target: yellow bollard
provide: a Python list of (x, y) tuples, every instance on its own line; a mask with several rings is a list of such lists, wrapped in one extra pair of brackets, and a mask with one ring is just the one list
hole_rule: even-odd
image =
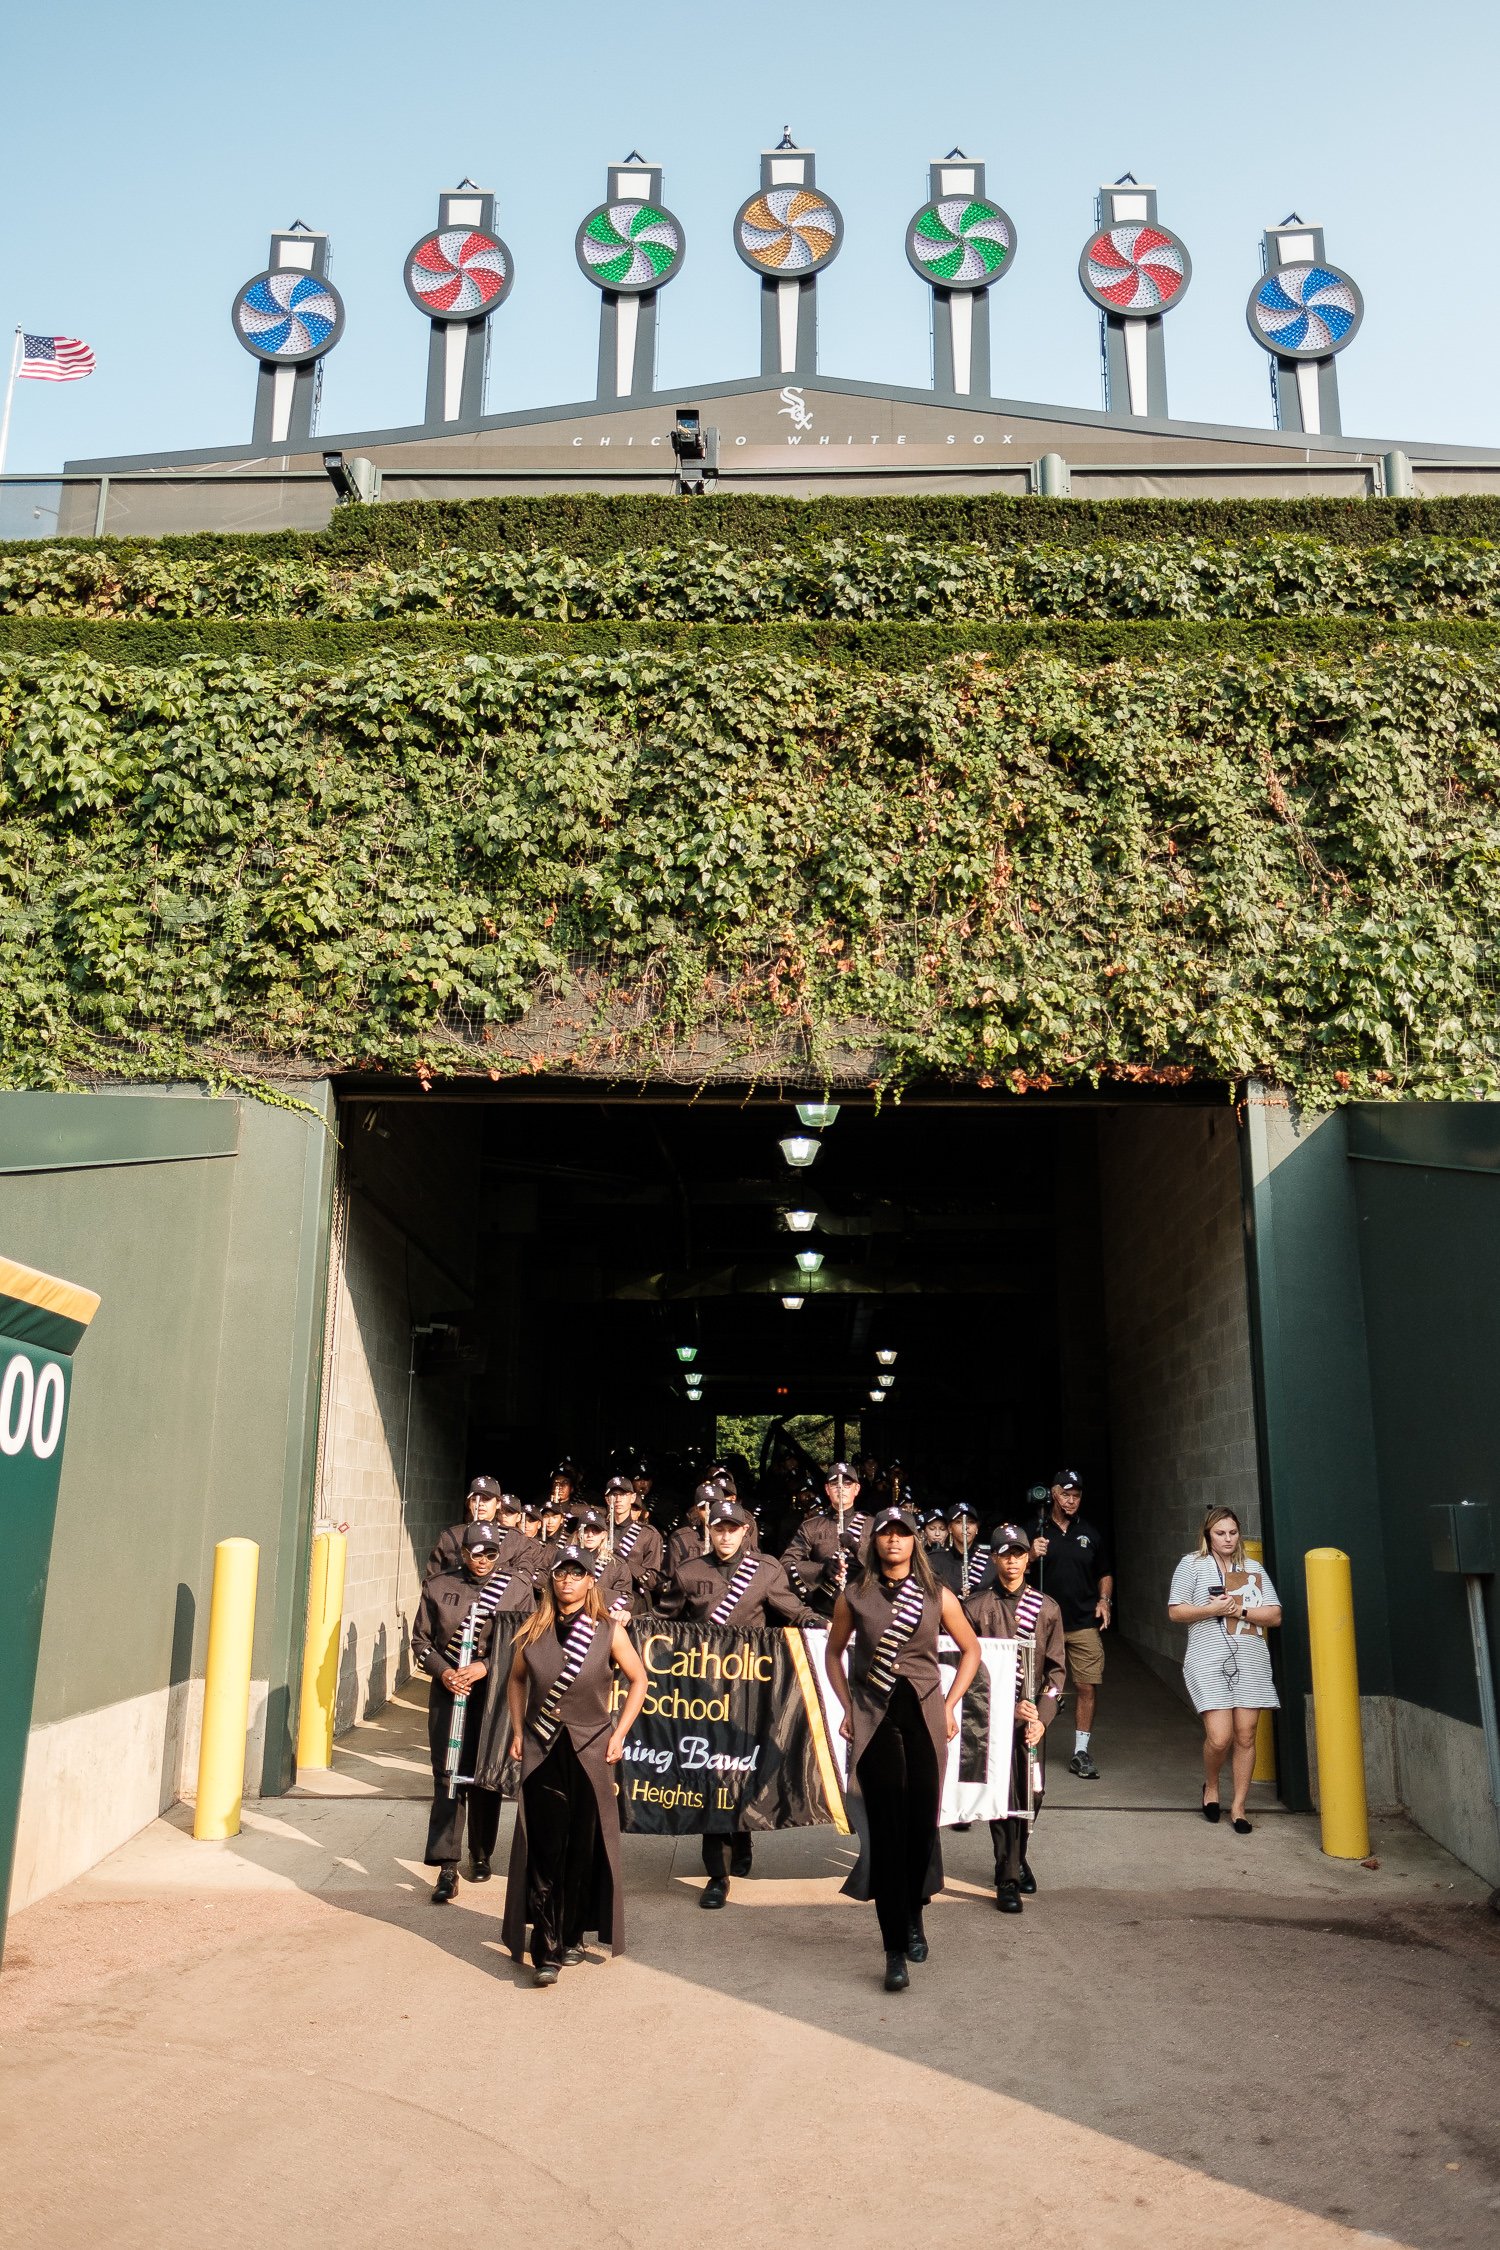
[(1359, 1697), (1350, 1558), (1337, 1548), (1308, 1550), (1305, 1562), (1322, 1848), (1327, 1856), (1360, 1861), (1370, 1855), (1370, 1845)]
[(239, 1833), (243, 1791), (259, 1550), (257, 1542), (231, 1537), (216, 1544), (208, 1639), (201, 1742), (193, 1833), (196, 1840), (221, 1840)]
[[(1275, 1756), (1273, 1713), (1266, 1709), (1260, 1713), (1257, 1726), (1255, 1763), (1252, 1778), (1253, 1782), (1275, 1783), (1277, 1778)], [(1264, 1560), (1264, 1546), (1262, 1541), (1246, 1539), (1242, 1542), (1246, 1556), (1258, 1562)]]
[(302, 1674), (297, 1760), (298, 1768), (329, 1769), (332, 1761), (336, 1694), (348, 1539), (341, 1531), (316, 1534), (312, 1551), (306, 1636)]

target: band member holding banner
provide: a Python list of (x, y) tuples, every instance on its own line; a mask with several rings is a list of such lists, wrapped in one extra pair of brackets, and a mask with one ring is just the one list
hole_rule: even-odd
[(424, 1862), (440, 1870), (432, 1901), (445, 1906), (458, 1890), (460, 1854), (467, 1815), (471, 1881), (488, 1881), (502, 1802), (498, 1791), (475, 1783), (477, 1749), (488, 1693), (488, 1658), (498, 1615), (529, 1612), (534, 1597), (529, 1571), (502, 1567), (500, 1539), (489, 1524), (474, 1524), (464, 1531), (459, 1567), (433, 1575), (422, 1591), (413, 1626), (413, 1659), (430, 1677), (428, 1732), (435, 1786)]
[[(879, 1510), (872, 1527), (871, 1568), (839, 1594), (825, 1656), (829, 1684), (844, 1714), (842, 1732), (850, 1744), (850, 1772), (864, 1801), (869, 1827), (869, 1879), (886, 1956), (885, 1989), (902, 1991), (909, 1986), (908, 1962), (928, 1959), (922, 1908), (943, 1883), (937, 1819), (948, 1744), (958, 1729), (958, 1705), (980, 1666), (977, 1637), (955, 1595), (938, 1587), (918, 1542), (916, 1518), (902, 1507)], [(939, 1631), (951, 1638), (959, 1653), (953, 1680), (945, 1700), (938, 1660)], [(844, 1653), (854, 1643), (846, 1677)]]
[[(512, 1757), (521, 1761), (521, 1780), (502, 1926), (502, 1940), (516, 1961), (525, 1959), (527, 1923), (537, 1986), (555, 1985), (561, 1967), (581, 1961), (584, 1934), (594, 1929), (616, 1954), (624, 1950), (623, 1888), (620, 1872), (620, 1811), (612, 1769), (647, 1698), (647, 1673), (624, 1627), (608, 1617), (588, 1559), (574, 1546), (555, 1555), (538, 1609), (517, 1634), (508, 1686)], [(613, 1728), (609, 1717), (615, 1669), (628, 1683), (625, 1701)]]
[(847, 1462), (835, 1461), (824, 1478), (827, 1511), (806, 1514), (782, 1555), (793, 1588), (826, 1618), (846, 1585), (861, 1572), (860, 1550), (870, 1523), (869, 1515), (858, 1508), (861, 1487), (858, 1476)]
[[(708, 1512), (708, 1554), (685, 1557), (662, 1592), (659, 1605), (665, 1614), (728, 1629), (760, 1630), (772, 1622), (821, 1628), (824, 1622), (793, 1590), (782, 1563), (751, 1545), (752, 1517), (736, 1498), (715, 1499)], [(723, 1908), (727, 1898), (730, 1876), (745, 1878), (752, 1873), (752, 1839), (749, 1830), (736, 1830), (730, 1835), (705, 1833), (701, 1840), (703, 1865), (709, 1880), (698, 1904), (708, 1910)]]
[(1055, 1719), (1066, 1684), (1067, 1669), (1062, 1614), (1055, 1600), (1025, 1586), (1031, 1546), (1026, 1530), (1012, 1522), (997, 1525), (990, 1542), (995, 1582), (967, 1598), (964, 1610), (978, 1636), (1017, 1641), (1020, 1667), (1009, 1795), (1010, 1815), (988, 1822), (995, 1853), (996, 1906), (1000, 1912), (1021, 1913), (1023, 1894), (1034, 1894), (1037, 1886), (1029, 1864), (1029, 1844), (1044, 1787), (1044, 1733)]
[(648, 1612), (663, 1570), (664, 1546), (660, 1533), (645, 1514), (648, 1496), (641, 1493), (639, 1484), (626, 1475), (615, 1475), (606, 1484), (605, 1498), (612, 1520), (613, 1546), (616, 1560), (627, 1568), (632, 1584), (632, 1610), (637, 1616)]

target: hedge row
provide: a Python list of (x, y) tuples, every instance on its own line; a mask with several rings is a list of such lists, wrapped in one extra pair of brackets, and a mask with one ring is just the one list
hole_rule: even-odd
[(43, 617), (296, 618), (357, 622), (408, 616), (440, 616), (475, 622), (505, 619), (757, 624), (784, 619), (1206, 619), (1356, 614), (1394, 620), (1441, 616), (1500, 617), (1500, 544), (1407, 538), (1355, 550), (1302, 536), (1220, 543), (1184, 540), (1000, 549), (973, 543), (926, 547), (894, 534), (817, 541), (752, 557), (720, 544), (638, 550), (591, 562), (551, 549), (473, 553), (450, 548), (406, 567), (246, 556), (236, 550), (196, 560), (154, 550), (117, 556), (102, 548), (36, 547), (0, 556), (0, 614)]
[[(589, 561), (640, 548), (713, 542), (759, 556), (805, 541), (893, 531), (924, 544), (972, 542), (1003, 548), (1040, 544), (1091, 545), (1106, 539), (1251, 539), (1301, 533), (1340, 545), (1363, 546), (1405, 537), (1500, 541), (1500, 495), (1402, 499), (1056, 500), (977, 494), (795, 498), (779, 495), (736, 494), (686, 500), (644, 495), (562, 494), (339, 507), (326, 530), (196, 535), (103, 543), (113, 552), (160, 551), (175, 556), (209, 558), (228, 551), (293, 560), (336, 557), (348, 562), (408, 564), (447, 547), (479, 552), (543, 547)], [(92, 548), (92, 538), (65, 543)]]
[(1500, 647), (1500, 622), (1447, 617), (1415, 622), (1385, 622), (1360, 616), (1271, 618), (1254, 620), (1074, 622), (1060, 618), (1030, 622), (865, 622), (780, 620), (760, 625), (722, 625), (643, 621), (568, 623), (514, 620), (470, 623), (443, 617), (407, 617), (375, 622), (231, 619), (73, 619), (0, 617), (0, 652), (38, 656), (76, 651), (112, 665), (170, 668), (193, 656), (266, 658), (281, 662), (345, 666), (391, 651), (523, 657), (544, 654), (607, 657), (641, 650), (723, 660), (761, 654), (906, 673), (967, 651), (1012, 662), (1029, 651), (1053, 653), (1085, 668), (1187, 655), (1283, 656), (1300, 650), (1330, 659), (1380, 648), (1436, 647), (1484, 654)]
[(710, 1052), (718, 1066), (835, 1075), (850, 1051), (886, 1082), (946, 1074), (1022, 1088), (1081, 1081), (1233, 1081), (1259, 1072), (1316, 1099), (1500, 1094), (1500, 1035), (1491, 967), (1500, 911), (1500, 656), (1426, 647), (1262, 662), (1226, 653), (1090, 671), (1034, 653), (1008, 666), (965, 655), (903, 677), (776, 657), (507, 658), (390, 652), (341, 670), (236, 658), (138, 670), (78, 656), (0, 660), (0, 1083), (49, 1086), (86, 1070), (132, 1077), (280, 1069), (661, 1071)]

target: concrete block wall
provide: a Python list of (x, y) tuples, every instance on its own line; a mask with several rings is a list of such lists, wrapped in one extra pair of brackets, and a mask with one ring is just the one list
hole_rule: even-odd
[(340, 1732), (377, 1711), (410, 1676), (410, 1639), (423, 1566), (439, 1531), (462, 1513), (465, 1423), (461, 1380), (412, 1373), (412, 1327), (422, 1312), (413, 1299), (413, 1261), (422, 1257), (399, 1228), (355, 1190), (350, 1196), (337, 1274), (319, 1504), (320, 1518), (349, 1526), (342, 1643), (335, 1723)]
[(1222, 1503), (1238, 1511), (1246, 1536), (1259, 1536), (1260, 1519), (1238, 1147), (1234, 1116), (1225, 1110), (1151, 1109), (1109, 1111), (1100, 1120), (1099, 1157), (1119, 1626), (1127, 1639), (1161, 1675), (1179, 1684), (1184, 1637), (1164, 1615), (1168, 1587), (1177, 1560), (1194, 1545), (1205, 1507)]

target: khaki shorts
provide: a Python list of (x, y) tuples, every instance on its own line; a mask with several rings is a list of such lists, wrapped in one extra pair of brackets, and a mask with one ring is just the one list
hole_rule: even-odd
[(1103, 1637), (1099, 1628), (1086, 1628), (1064, 1634), (1068, 1675), (1075, 1687), (1100, 1685), (1104, 1676), (1105, 1656)]

